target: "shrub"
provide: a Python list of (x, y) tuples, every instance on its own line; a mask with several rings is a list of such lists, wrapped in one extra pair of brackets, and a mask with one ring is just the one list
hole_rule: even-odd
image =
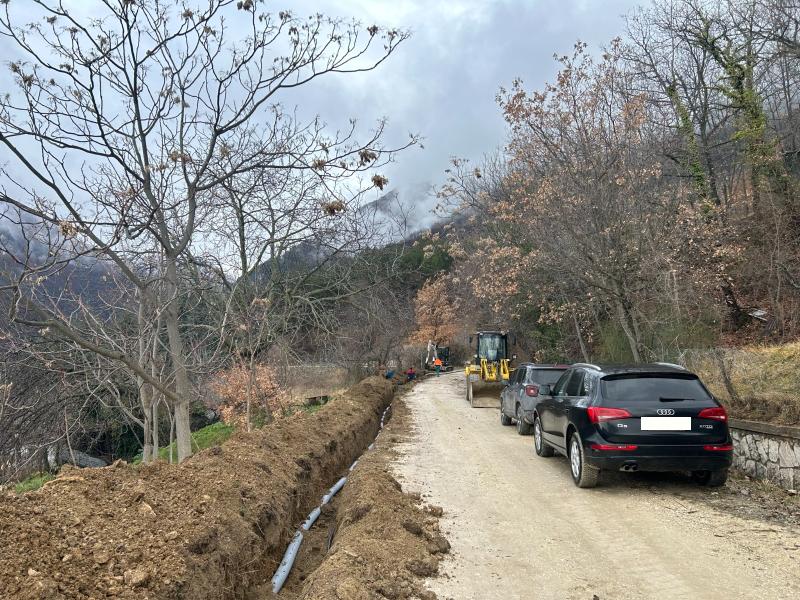
[(276, 416), (282, 416), (290, 404), (289, 394), (279, 383), (274, 369), (264, 364), (256, 364), (252, 373), (247, 366), (237, 365), (219, 373), (211, 385), (214, 391), (221, 399), (218, 409), (222, 419), (227, 425), (247, 426), (247, 406), (250, 401), (250, 425), (258, 427), (269, 422)]

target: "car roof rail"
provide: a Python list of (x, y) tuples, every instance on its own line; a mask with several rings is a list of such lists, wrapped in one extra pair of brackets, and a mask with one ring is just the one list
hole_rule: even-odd
[(655, 364), (662, 366), (670, 367), (686, 371), (687, 369), (685, 366), (667, 362), (656, 362)]
[(590, 368), (594, 370), (601, 371), (602, 369), (598, 366), (594, 364), (590, 363), (578, 362), (580, 363), (575, 363), (569, 366), (574, 367), (585, 367)]

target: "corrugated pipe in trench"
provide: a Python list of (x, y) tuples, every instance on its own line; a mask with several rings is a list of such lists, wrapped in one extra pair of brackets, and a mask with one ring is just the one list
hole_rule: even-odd
[[(338, 480), (323, 497), (320, 505), (312, 510), (308, 517), (294, 535), (271, 581), (273, 594), (280, 592), (288, 577), (295, 561), (303, 540), (303, 531), (308, 531), (314, 524), (321, 513), (321, 507), (330, 502), (335, 495), (342, 489), (347, 480), (346, 476)], [(381, 417), (380, 426), (376, 438), (383, 429), (386, 415), (392, 405), (386, 407)], [(354, 469), (358, 462), (357, 458), (349, 468), (350, 473)], [(373, 450), (374, 442), (369, 445), (368, 450)]]

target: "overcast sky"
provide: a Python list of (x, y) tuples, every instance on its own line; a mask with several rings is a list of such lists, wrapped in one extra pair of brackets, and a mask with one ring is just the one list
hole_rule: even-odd
[[(540, 88), (545, 81), (551, 80), (558, 69), (552, 55), (569, 53), (577, 39), (584, 40), (595, 52), (624, 29), (623, 15), (646, 0), (267, 0), (266, 9), (273, 13), (287, 8), (299, 17), (317, 13), (362, 21), (365, 27), (372, 24), (409, 29), (413, 35), (377, 71), (361, 74), (332, 76), (314, 82), (279, 100), (305, 117), (321, 116), (332, 128), (345, 127), (352, 116), (365, 128), (383, 116), (389, 119), (387, 142), (404, 143), (410, 131), (424, 137), (424, 149), (407, 150), (383, 171), (390, 178), (390, 188), (398, 190), (405, 205), (416, 204), (418, 220), (427, 221), (432, 203), (425, 198), (428, 187), (441, 184), (451, 156), (477, 160), (504, 144), (506, 128), (494, 97), (501, 86), (509, 87), (514, 78), (521, 77), (528, 89)], [(96, 0), (69, 0), (66, 5), (91, 14)], [(3, 39), (0, 44), (6, 61), (15, 55)], [(9, 72), (4, 68), (0, 76), (0, 89), (9, 83)]]
[[(399, 189), (407, 198), (426, 185), (441, 183), (451, 155), (474, 159), (504, 144), (505, 125), (494, 98), (501, 86), (509, 87), (515, 77), (521, 77), (529, 89), (539, 87), (554, 76), (557, 68), (552, 55), (569, 53), (578, 38), (596, 50), (623, 31), (623, 15), (643, 1), (627, 0), (303, 0), (285, 3), (297, 16), (318, 11), (331, 16), (354, 17), (364, 22), (411, 29), (412, 36), (379, 70), (365, 76), (328, 79), (304, 97), (305, 109), (315, 109), (329, 120), (337, 115), (365, 120), (388, 116), (390, 133), (398, 139), (411, 130), (424, 136), (424, 150), (407, 151), (387, 170), (391, 187)], [(274, 1), (270, 3), (276, 10), (284, 6)]]

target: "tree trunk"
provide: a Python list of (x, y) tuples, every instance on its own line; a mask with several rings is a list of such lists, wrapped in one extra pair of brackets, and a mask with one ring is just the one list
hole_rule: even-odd
[[(165, 395), (159, 390), (152, 386), (151, 408), (152, 418), (151, 422), (152, 434), (152, 441), (151, 450), (153, 463), (159, 459), (160, 435), (160, 421), (159, 406)], [(152, 352), (150, 363), (151, 373), (152, 379), (160, 379), (163, 374), (158, 367), (159, 362), (158, 359), (159, 336), (162, 329), (162, 320), (159, 316), (153, 335)]]
[(249, 362), (249, 369), (246, 399), (246, 430), (250, 433), (252, 425), (252, 400), (255, 387), (255, 366), (253, 353), (251, 356)]
[(574, 326), (579, 343), (581, 352), (584, 362), (590, 362), (590, 360), (586, 345), (582, 333), (579, 322), (574, 311), (572, 314)]
[(153, 461), (157, 460), (159, 456), (159, 425), (160, 427), (159, 418), (159, 401), (154, 401), (152, 404), (152, 443), (151, 448)]
[(148, 463), (152, 461), (153, 454), (151, 441), (152, 439), (152, 428), (150, 407), (145, 406), (143, 414), (143, 437), (142, 460), (143, 463)]
[(704, 138), (703, 143), (703, 150), (704, 160), (708, 177), (709, 191), (711, 199), (716, 206), (721, 206), (721, 200), (719, 194), (716, 171), (709, 151), (707, 142)]
[(175, 381), (175, 390), (177, 399), (174, 403), (174, 421), (177, 445), (178, 463), (192, 455), (190, 421), (190, 385), (185, 360), (185, 349), (179, 326), (178, 283), (177, 266), (173, 257), (167, 257), (166, 276), (167, 308), (164, 313), (165, 317), (165, 324), (169, 345), (169, 350)]
[(726, 364), (724, 355), (721, 349), (717, 348), (712, 351), (717, 364), (725, 387), (731, 401), (739, 405), (741, 401), (731, 379), (729, 370)]
[(641, 331), (637, 318), (632, 308), (627, 302), (623, 302), (625, 309), (631, 325), (639, 356), (636, 362), (640, 361), (644, 348)]
[(724, 298), (728, 311), (728, 317), (732, 327), (733, 331), (737, 331), (748, 323), (750, 318), (746, 311), (740, 305), (736, 296), (733, 284), (728, 280), (723, 280), (720, 286), (723, 293)]
[(174, 414), (171, 409), (169, 413), (170, 417), (170, 423), (169, 446), (169, 461), (171, 465), (174, 461), (174, 452), (175, 430), (175, 421)]
[[(152, 454), (150, 443), (151, 441), (151, 429), (150, 412), (154, 388), (144, 380), (141, 376), (137, 376), (137, 382), (139, 393), (140, 402), (143, 414), (143, 436), (142, 463), (150, 463)], [(138, 330), (138, 339), (139, 361), (144, 367), (149, 361), (149, 353), (146, 341), (146, 334), (148, 327), (147, 320), (147, 307), (144, 294), (140, 294), (137, 314)]]
[(629, 312), (620, 298), (615, 298), (614, 301), (617, 312), (618, 320), (622, 328), (630, 347), (634, 362), (641, 362), (641, 356), (639, 346), (639, 342), (636, 335), (635, 330), (630, 320), (630, 316)]

